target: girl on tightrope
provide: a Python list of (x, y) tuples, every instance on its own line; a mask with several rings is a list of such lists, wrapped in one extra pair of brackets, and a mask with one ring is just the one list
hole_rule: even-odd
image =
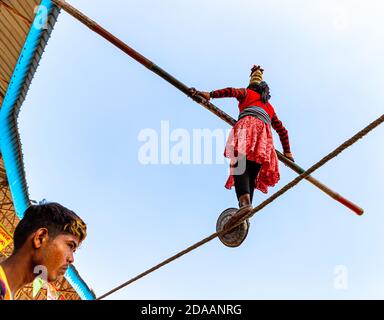
[(231, 97), (236, 98), (239, 102), (239, 108), (240, 114), (237, 122), (232, 129), (226, 144), (224, 156), (230, 159), (230, 175), (225, 185), (226, 189), (231, 189), (234, 185), (240, 208), (236, 215), (243, 215), (248, 213), (252, 208), (253, 193), (255, 188), (266, 194), (269, 187), (272, 187), (276, 185), (280, 178), (277, 155), (275, 151), (271, 129), (271, 127), (278, 133), (283, 149), (285, 157), (294, 162), (289, 143), (288, 132), (283, 125), (277, 116), (273, 106), (269, 103), (270, 95), (268, 84), (263, 81), (263, 74), (264, 70), (259, 66), (254, 66), (251, 70), (249, 87), (237, 89), (231, 87), (219, 90), (208, 92), (202, 92), (191, 89), (192, 95), (200, 95), (206, 99)]

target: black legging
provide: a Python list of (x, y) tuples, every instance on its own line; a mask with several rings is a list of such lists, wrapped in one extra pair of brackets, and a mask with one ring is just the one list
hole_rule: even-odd
[(238, 201), (240, 197), (241, 196), (245, 194), (248, 193), (250, 194), (251, 203), (253, 199), (253, 195), (255, 187), (255, 180), (260, 170), (261, 166), (261, 164), (251, 161), (247, 159), (246, 162), (246, 167), (244, 172), (240, 175), (234, 175), (235, 188)]

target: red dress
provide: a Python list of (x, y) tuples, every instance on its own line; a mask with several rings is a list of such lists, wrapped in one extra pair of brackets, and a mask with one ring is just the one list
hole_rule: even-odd
[[(231, 164), (235, 164), (237, 160), (236, 155), (245, 155), (248, 160), (254, 161), (262, 165), (258, 175), (255, 180), (255, 188), (267, 194), (268, 188), (276, 185), (280, 178), (278, 160), (274, 145), (271, 126), (277, 131), (283, 146), (284, 152), (290, 152), (288, 133), (277, 116), (271, 103), (264, 104), (260, 99), (260, 94), (250, 89), (243, 89), (225, 88), (227, 89), (218, 90), (211, 92), (211, 97), (215, 98), (224, 97), (236, 97), (239, 101), (239, 111), (241, 112), (246, 108), (252, 106), (258, 106), (263, 108), (267, 112), (271, 119), (271, 125), (264, 122), (253, 116), (247, 116), (239, 120), (234, 126), (231, 131), (227, 141), (224, 156), (231, 159)], [(230, 175), (225, 185), (226, 189), (231, 189), (234, 184), (233, 172), (231, 167)]]

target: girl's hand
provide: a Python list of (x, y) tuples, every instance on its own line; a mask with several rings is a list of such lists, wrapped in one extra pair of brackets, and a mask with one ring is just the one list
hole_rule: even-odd
[(204, 98), (209, 101), (211, 99), (210, 94), (209, 92), (198, 92), (198, 95), (202, 96)]
[(192, 97), (198, 96), (197, 95), (202, 97), (209, 101), (210, 100), (210, 96), (209, 92), (205, 92), (199, 91), (194, 88), (189, 88), (189, 91)]
[(284, 153), (284, 156), (293, 162), (295, 162), (293, 157), (292, 153)]

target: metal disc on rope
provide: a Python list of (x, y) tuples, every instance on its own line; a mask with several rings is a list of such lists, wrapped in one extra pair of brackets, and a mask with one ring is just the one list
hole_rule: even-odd
[[(242, 224), (235, 228), (231, 231), (223, 235), (219, 236), (220, 241), (225, 245), (229, 247), (236, 247), (240, 246), (247, 236), (250, 224), (249, 220), (245, 220)], [(216, 231), (218, 232), (222, 231), (224, 227), (228, 222), (234, 215), (239, 209), (233, 208), (228, 208), (221, 213), (217, 221), (216, 227)]]

